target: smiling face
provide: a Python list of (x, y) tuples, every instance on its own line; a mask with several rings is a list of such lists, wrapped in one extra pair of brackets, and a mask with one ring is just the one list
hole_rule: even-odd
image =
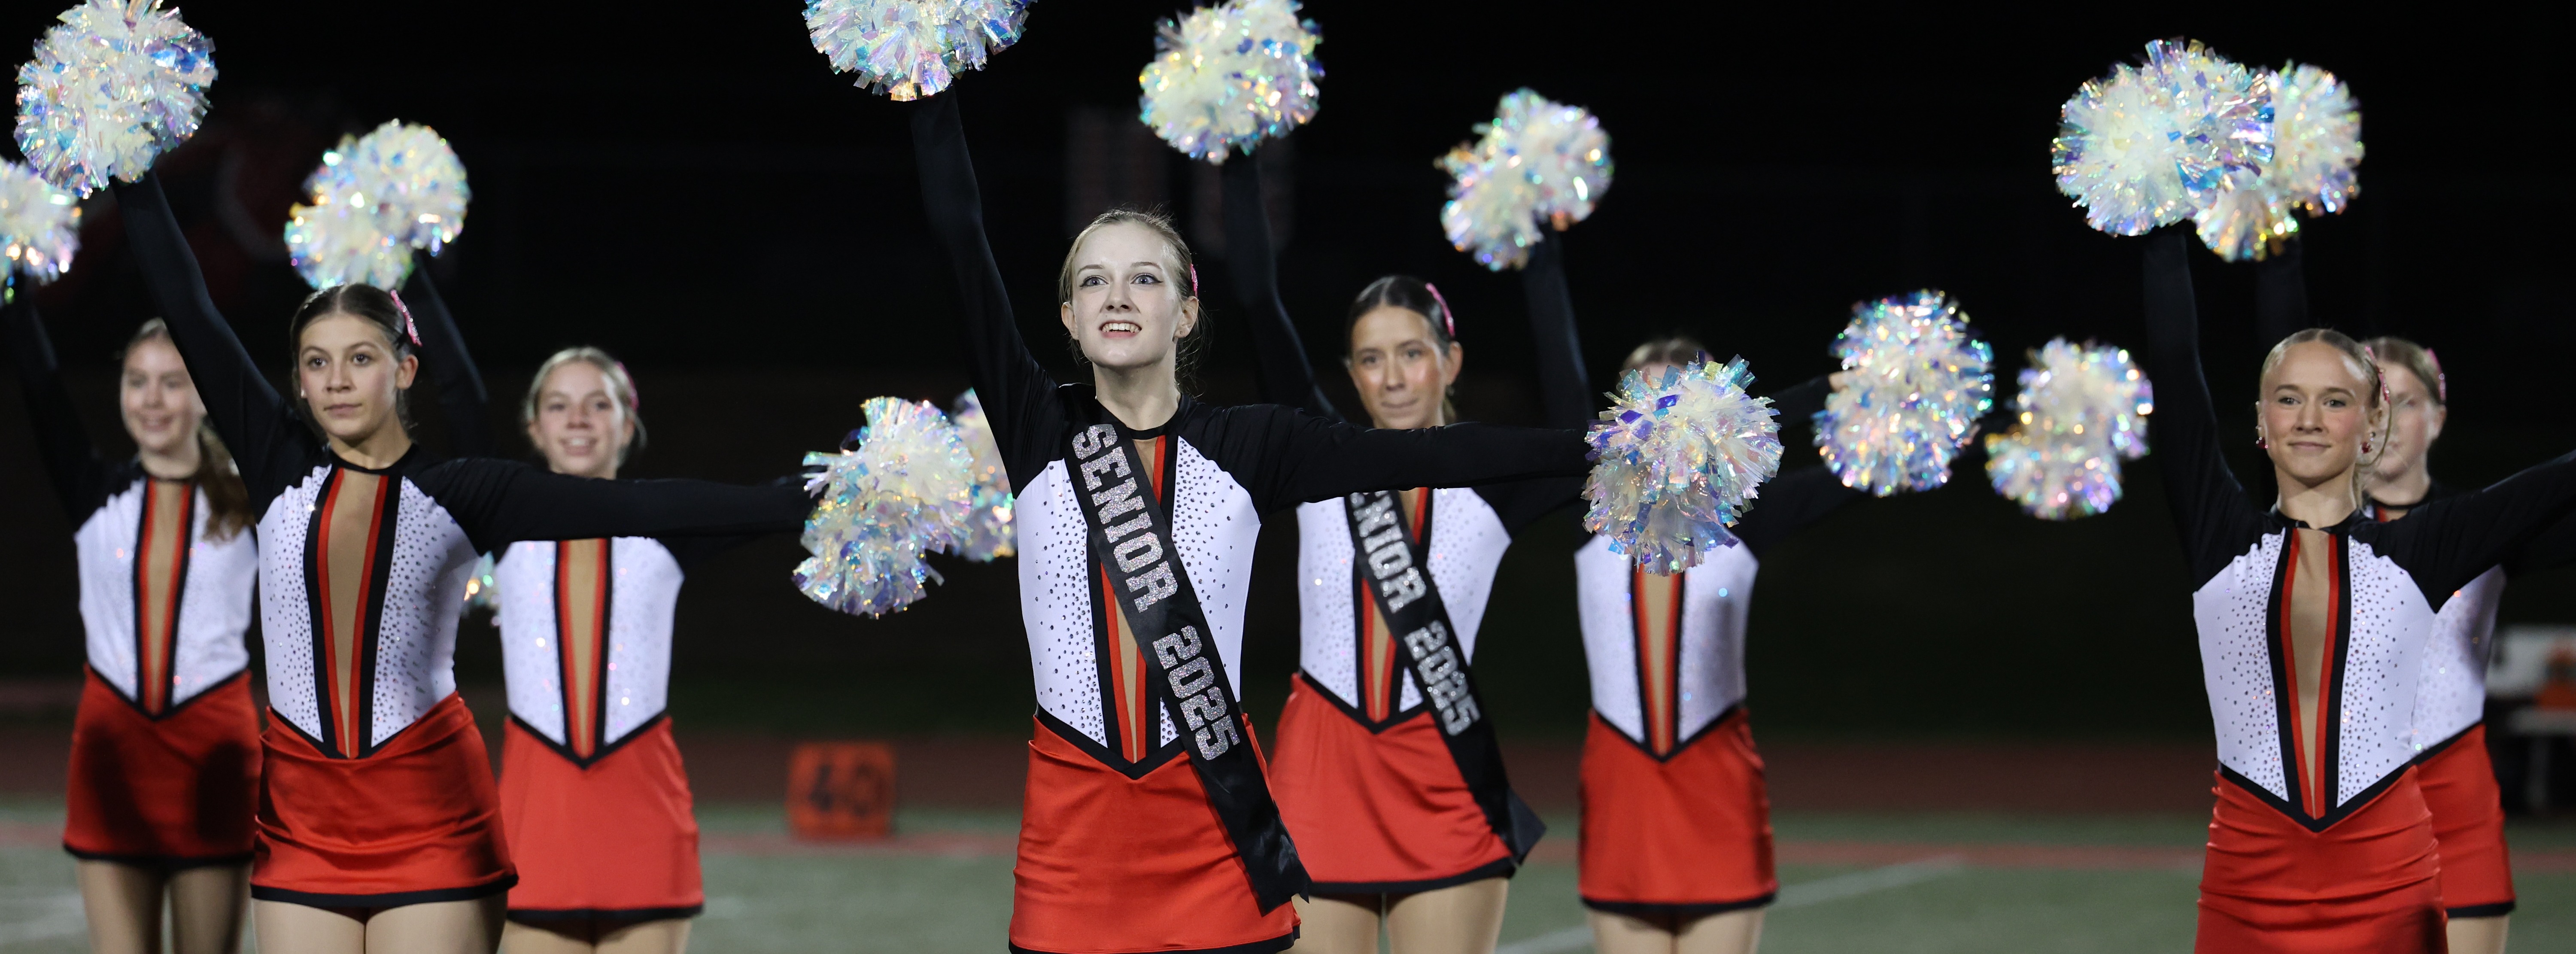
[(205, 411), (180, 354), (166, 337), (148, 337), (137, 342), (127, 349), (121, 376), (120, 409), (124, 425), (140, 450), (148, 455), (188, 457)]
[(1380, 305), (1362, 314), (1352, 325), (1348, 368), (1355, 386), (1376, 427), (1406, 429), (1438, 426), (1447, 423), (1444, 402), (1448, 387), (1457, 379), (1463, 360), (1463, 349), (1453, 341), (1442, 348), (1429, 318), (1419, 312), (1390, 305)]
[(1120, 222), (1090, 230), (1072, 253), (1069, 299), (1061, 305), (1060, 316), (1087, 360), (1101, 368), (1125, 372), (1174, 363), (1178, 341), (1195, 330), (1200, 305), (1184, 286), (1187, 278), (1173, 274), (1178, 269), (1177, 254), (1161, 236), (1141, 225)]
[(570, 360), (557, 365), (538, 386), (534, 414), (527, 424), (529, 438), (556, 473), (595, 478), (613, 478), (636, 433), (636, 422), (599, 367), (588, 360)]
[(2311, 487), (2351, 472), (2360, 458), (2365, 440), (2374, 438), (2374, 429), (2385, 413), (2370, 402), (2370, 384), (2366, 369), (2338, 348), (2321, 342), (2308, 341), (2289, 346), (2276, 366), (2264, 375), (2258, 428), (2277, 471)]
[(417, 370), (416, 357), (399, 355), (381, 327), (368, 319), (336, 312), (316, 319), (305, 326), (298, 339), (297, 385), (312, 418), (325, 433), (342, 444), (361, 445), (388, 427), (401, 427), (397, 414), (399, 393), (411, 386)]
[(2391, 398), (2387, 446), (2373, 467), (2374, 478), (2394, 482), (2426, 468), (2429, 449), (2439, 438), (2447, 419), (2447, 408), (2438, 401), (2433, 391), (2414, 373), (2402, 364), (2390, 363), (2383, 366), (2383, 377)]

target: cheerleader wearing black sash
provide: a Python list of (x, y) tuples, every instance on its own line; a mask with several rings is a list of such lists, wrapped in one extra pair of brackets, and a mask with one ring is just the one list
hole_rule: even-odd
[(238, 949), (253, 840), (252, 813), (259, 768), (258, 727), (245, 669), (257, 556), (247, 495), (224, 447), (205, 424), (205, 408), (163, 322), (146, 322), (124, 349), (119, 389), (121, 417), (139, 452), (133, 460), (111, 463), (99, 456), (74, 411), (30, 295), (0, 309), (0, 324), (24, 389), (43, 463), (74, 529), (88, 665), (74, 729), (64, 848), (75, 857), (93, 950), (123, 954), (160, 950), (164, 896), (171, 912), (170, 935), (179, 954), (217, 954)]
[[(1278, 406), (1210, 407), (1179, 391), (1175, 359), (1202, 319), (1187, 246), (1158, 215), (1118, 210), (1099, 217), (1072, 245), (1059, 278), (1059, 320), (1090, 368), (1091, 382), (1058, 386), (1027, 352), (984, 237), (978, 191), (953, 91), (909, 108), (927, 215), (957, 274), (972, 376), (1017, 495), (1018, 568), (1038, 699), (1009, 941), (1016, 952), (1279, 951), (1296, 940), (1298, 919), (1287, 901), (1310, 883), (1270, 794), (1236, 680), (1251, 558), (1262, 515), (1305, 502), (1419, 486), (1463, 486), (1585, 473), (1585, 444), (1576, 433), (1467, 424), (1408, 431), (1353, 428)], [(1385, 563), (1397, 585), (1424, 585), (1410, 549), (1390, 546)]]
[(795, 487), (742, 488), (683, 481), (593, 481), (482, 458), (441, 459), (414, 444), (400, 416), (401, 397), (417, 372), (419, 339), (399, 300), (368, 286), (335, 286), (310, 296), (291, 321), (297, 401), (275, 395), (208, 298), (193, 255), (155, 177), (116, 187), (133, 251), (204, 398), (214, 428), (237, 454), (259, 533), (260, 593), (270, 704), (251, 884), (262, 945), (302, 952), (493, 950), (501, 930), (503, 895), (517, 879), (501, 831), (490, 764), (470, 714), (455, 694), (452, 660), (457, 618), (479, 553), (524, 540), (789, 531), (799, 527), (810, 503)]

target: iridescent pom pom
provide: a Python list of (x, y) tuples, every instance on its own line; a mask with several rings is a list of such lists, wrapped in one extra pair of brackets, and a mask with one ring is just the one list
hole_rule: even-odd
[(1853, 323), (1837, 338), (1833, 350), (1845, 372), (1845, 384), (1833, 392), (1815, 418), (1815, 441), (1828, 465), (1847, 486), (1885, 496), (1901, 491), (1937, 489), (1950, 479), (1950, 463), (1992, 405), (1992, 353), (1989, 344), (1970, 337), (1964, 313), (1942, 292), (1926, 290), (1855, 306)]
[(1022, 36), (1028, 0), (807, 0), (805, 20), (814, 49), (826, 55), (835, 72), (857, 73), (856, 84), (897, 101), (908, 101), (945, 91), (958, 71), (983, 68), (989, 53), (1005, 49)]
[(196, 133), (207, 107), (203, 89), (216, 78), (211, 41), (181, 21), (177, 10), (161, 10), (160, 0), (88, 0), (64, 12), (35, 47), (33, 59), (20, 66), (15, 138), (28, 163), (45, 179), (84, 197), (114, 179), (137, 181), (160, 155)]
[(873, 617), (901, 609), (924, 596), (924, 582), (939, 578), (921, 559), (928, 550), (957, 550), (972, 508), (971, 455), (954, 426), (930, 403), (878, 396), (864, 403), (869, 424), (855, 434), (856, 449), (806, 455), (805, 464), (824, 468), (808, 478), (807, 490), (819, 498), (801, 539), (811, 555), (793, 571), (799, 590), (816, 602), (842, 612)]
[(1588, 217), (1610, 184), (1613, 171), (1608, 138), (1596, 118), (1581, 108), (1554, 103), (1525, 88), (1502, 97), (1494, 120), (1474, 126), (1481, 139), (1455, 148), (1437, 163), (1455, 178), (1440, 216), (1451, 244), (1493, 270), (1525, 265), (1530, 247), (1542, 239), (1541, 222), (1561, 231)]
[(1987, 436), (1988, 474), (1996, 491), (2042, 519), (2067, 520), (2104, 512), (2123, 495), (2121, 463), (2146, 454), (2146, 416), (2153, 412), (2152, 386), (2124, 349), (2074, 345), (2057, 338), (2030, 355), (2032, 366), (2019, 373), (2020, 390), (2014, 400), (2018, 421), (2007, 433)]
[(328, 152), (306, 182), (310, 204), (293, 205), (284, 235), (292, 263), (314, 288), (353, 283), (397, 289), (409, 272), (415, 247), (436, 254), (460, 234), (471, 193), (463, 168), (451, 146), (429, 127), (390, 121), (361, 138), (344, 137), (338, 147)]
[(2341, 212), (2358, 192), (2357, 167), (2363, 158), (2358, 107), (2347, 88), (2330, 73), (2315, 66), (2292, 63), (2268, 77), (2273, 90), (2272, 161), (2258, 172), (2233, 173), (2233, 187), (2195, 216), (2199, 236), (2212, 251), (2229, 260), (2259, 260), (2277, 252), (2300, 229), (2294, 212), (2303, 211), (2310, 216)]
[(2149, 43), (2142, 66), (2118, 65), (2107, 78), (2086, 81), (2061, 109), (2061, 130), (2053, 142), (2053, 169), (2060, 191), (2085, 209), (2088, 225), (2114, 235), (2135, 235), (2185, 219), (2218, 199), (2232, 173), (2249, 172), (2270, 161), (2271, 90), (2266, 77), (2207, 51), (2196, 41), (2162, 40)]
[(0, 163), (0, 251), (14, 268), (40, 283), (53, 281), (69, 266), (78, 249), (81, 211), (75, 196), (50, 184), (28, 167), (15, 163)]
[(1009, 478), (989, 423), (973, 389), (961, 394), (950, 416), (972, 456), (972, 511), (955, 554), (980, 563), (1015, 555), (1015, 534), (1012, 522), (1014, 501)]
[(1167, 142), (1191, 157), (1221, 164), (1231, 152), (1247, 152), (1263, 138), (1282, 136), (1315, 116), (1322, 68), (1312, 58), (1321, 36), (1312, 20), (1299, 20), (1296, 0), (1232, 0), (1159, 24), (1157, 55), (1140, 73), (1142, 120)]
[(1697, 360), (1682, 368), (1667, 368), (1659, 382), (1648, 382), (1639, 371), (1629, 371), (1587, 436), (1595, 463), (1584, 490), (1589, 504), (1585, 527), (1609, 538), (1609, 547), (1650, 573), (1670, 575), (1697, 565), (1706, 551), (1735, 542), (1725, 528), (1735, 523), (1760, 484), (1776, 474), (1782, 450), (1770, 399), (1750, 396), (1745, 389), (1754, 380), (1740, 356), (1722, 365)]

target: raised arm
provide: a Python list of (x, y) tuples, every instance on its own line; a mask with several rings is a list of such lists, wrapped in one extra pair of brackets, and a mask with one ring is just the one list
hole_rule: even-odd
[(2167, 227), (2144, 239), (2144, 295), (2149, 373), (2158, 401), (2149, 432), (2177, 527), (2194, 569), (2194, 588), (2220, 571), (2259, 527), (2261, 518), (2223, 458), (2216, 414), (2200, 365), (2195, 302), (2184, 229)]
[(1589, 385), (1563, 262), (1564, 234), (1558, 233), (1537, 244), (1521, 274), (1535, 350), (1543, 416), (1546, 427), (1579, 429), (1588, 425), (1604, 402)]
[(148, 173), (135, 183), (113, 183), (130, 247), (217, 432), (235, 458), (258, 502), (272, 498), (310, 458), (313, 439), (295, 420), (210, 299), (197, 262), (155, 174)]
[(489, 553), (516, 541), (584, 539), (605, 537), (738, 536), (798, 531), (813, 503), (792, 478), (749, 487), (692, 480), (602, 480), (557, 474), (525, 463), (487, 458), (462, 458), (434, 464), (414, 480), (455, 517), (477, 549)]
[(492, 457), (496, 445), (487, 418), (488, 392), (462, 336), (429, 274), (430, 257), (416, 250), (414, 266), (400, 293), (422, 340), (422, 359), (438, 386), (441, 407), (451, 434), (453, 456)]
[(34, 434), (50, 480), (70, 519), (77, 525), (105, 501), (106, 468), (86, 434), (59, 376), (57, 362), (30, 294), (20, 294), (14, 302), (0, 307), (0, 336), (5, 336), (29, 411)]
[(1762, 485), (1752, 507), (1731, 531), (1759, 558), (1780, 541), (1840, 507), (1869, 495), (1844, 485), (1831, 469), (1823, 465), (1813, 443), (1814, 420), (1831, 392), (1830, 376), (1818, 376), (1769, 395), (1781, 426), (1780, 440), (1784, 448), (1782, 469), (1774, 479)]
[(2260, 343), (2267, 347), (2311, 326), (2304, 276), (2300, 240), (2294, 237), (2287, 241), (2283, 250), (2256, 264), (2257, 329)]
[(929, 225), (955, 272), (972, 383), (985, 410), (1015, 491), (1037, 477), (1053, 456), (1063, 425), (1063, 410), (1054, 393), (1056, 384), (1030, 352), (1018, 329), (1000, 270), (991, 252), (982, 221), (980, 196), (954, 90), (913, 105), (911, 121), (917, 170)]
[(1262, 402), (1295, 407), (1317, 417), (1336, 419), (1340, 417), (1318, 384), (1300, 335), (1278, 292), (1275, 257), (1257, 155), (1246, 155), (1221, 168), (1227, 258), (1233, 287), (1255, 344), (1256, 380)]

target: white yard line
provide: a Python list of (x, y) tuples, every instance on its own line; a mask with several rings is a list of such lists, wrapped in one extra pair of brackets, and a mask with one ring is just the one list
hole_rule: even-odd
[[(1787, 909), (1813, 905), (1925, 882), (1952, 874), (1965, 867), (1965, 859), (1958, 855), (1942, 855), (1783, 887), (1771, 909)], [(1493, 954), (1564, 954), (1589, 948), (1593, 939), (1589, 926), (1577, 926), (1498, 946)]]

